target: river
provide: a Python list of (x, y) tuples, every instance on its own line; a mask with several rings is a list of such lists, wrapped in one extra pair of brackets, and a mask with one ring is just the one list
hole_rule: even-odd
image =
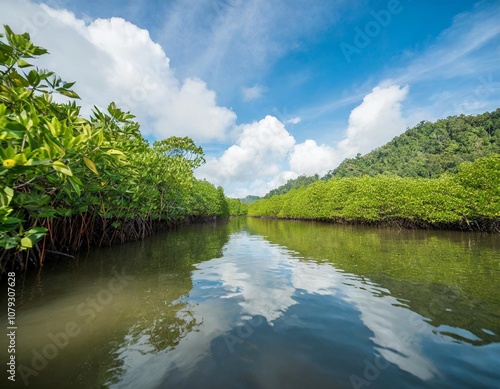
[[(75, 260), (64, 258), (48, 262), (40, 272), (16, 277), (16, 385), (4, 385), (5, 368), (1, 387), (60, 388), (394, 388), (499, 388), (500, 380), (500, 236), (466, 232), (407, 230), (244, 218), (224, 222), (189, 226), (155, 235), (143, 241), (97, 249), (79, 254)], [(6, 308), (1, 311), (2, 323), (6, 323)], [(6, 306), (6, 294), (2, 292), (2, 307)], [(3, 336), (2, 355), (8, 347)]]

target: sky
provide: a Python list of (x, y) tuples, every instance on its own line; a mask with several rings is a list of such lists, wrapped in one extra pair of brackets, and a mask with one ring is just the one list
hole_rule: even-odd
[(47, 48), (51, 54), (38, 59), (37, 66), (55, 71), (66, 81), (77, 81), (74, 90), (81, 96), (82, 114), (89, 115), (93, 106), (106, 107), (111, 101), (137, 116), (143, 135), (150, 141), (176, 136), (189, 136), (205, 150), (207, 163), (195, 171), (195, 175), (223, 187), (227, 196), (262, 195), (300, 175), (326, 174), (344, 159), (371, 151), (424, 120), (432, 121), (453, 115), (482, 113), (500, 108), (500, 0), (195, 0), (86, 0), (0, 0), (0, 23), (7, 24), (17, 32), (28, 32), (35, 44)]

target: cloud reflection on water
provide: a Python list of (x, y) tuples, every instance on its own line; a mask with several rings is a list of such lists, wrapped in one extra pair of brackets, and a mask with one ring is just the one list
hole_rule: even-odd
[[(129, 369), (120, 379), (119, 387), (124, 383), (128, 385), (157, 386), (170, 376), (188, 376), (193, 373), (200, 362), (214, 357), (212, 348), (214, 340), (233, 332), (238, 336), (238, 330), (247, 324), (249, 318), (262, 317), (269, 327), (281, 320), (280, 331), (287, 328), (302, 327), (306, 331), (311, 323), (297, 315), (288, 313), (291, 307), (301, 304), (304, 295), (318, 295), (328, 299), (341, 299), (359, 311), (359, 318), (372, 334), (370, 341), (374, 343), (374, 349), (387, 360), (405, 371), (422, 380), (432, 379), (438, 372), (430, 360), (423, 355), (420, 343), (420, 338), (432, 332), (432, 328), (418, 315), (403, 307), (401, 303), (385, 291), (381, 295), (381, 288), (353, 275), (343, 273), (329, 264), (319, 264), (310, 260), (305, 260), (287, 249), (270, 243), (260, 236), (252, 236), (245, 232), (232, 234), (225, 248), (223, 257), (199, 263), (192, 274), (193, 288), (186, 300), (190, 313), (199, 325), (185, 336), (173, 350), (161, 352), (134, 366), (129, 365)], [(258, 326), (236, 340), (242, 343), (252, 336), (253, 331), (259, 331)], [(120, 358), (126, 357), (128, 351), (123, 349)]]

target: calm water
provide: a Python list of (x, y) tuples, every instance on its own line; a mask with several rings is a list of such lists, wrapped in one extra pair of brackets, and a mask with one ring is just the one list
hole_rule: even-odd
[[(77, 258), (49, 263), (42, 272), (17, 279), (17, 385), (5, 385), (5, 368), (2, 372), (1, 387), (66, 388), (478, 388), (500, 388), (500, 237), (473, 233), (394, 230), (242, 218), (226, 223), (192, 226), (152, 237), (144, 241), (92, 251)], [(6, 323), (6, 309), (1, 310), (2, 323)], [(2, 357), (7, 346), (2, 336)]]

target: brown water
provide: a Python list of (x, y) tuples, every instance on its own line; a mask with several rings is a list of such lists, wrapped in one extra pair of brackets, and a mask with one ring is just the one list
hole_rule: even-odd
[[(16, 383), (12, 386), (3, 370), (1, 387), (67, 388), (383, 388), (500, 387), (500, 236), (454, 232), (393, 230), (242, 218), (223, 223), (192, 226), (151, 237), (144, 241), (95, 250), (72, 259), (49, 262), (40, 273), (17, 278)], [(2, 293), (2, 323), (6, 323), (6, 293)], [(5, 336), (1, 344), (1, 356), (7, 356)]]

